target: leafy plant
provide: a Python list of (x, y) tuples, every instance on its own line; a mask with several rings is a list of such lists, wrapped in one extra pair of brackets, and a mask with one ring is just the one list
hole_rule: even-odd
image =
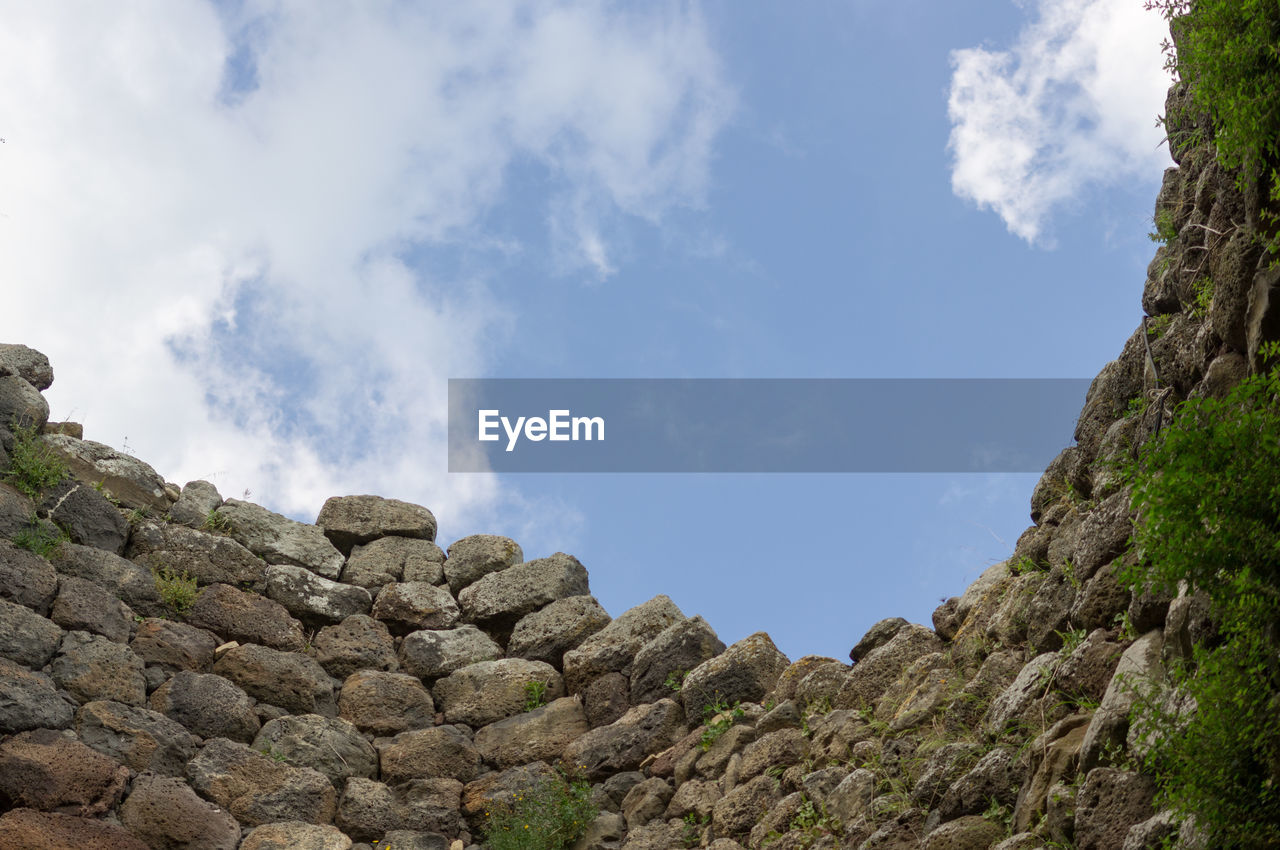
[(664, 681), (664, 687), (674, 692), (681, 691), (685, 677), (689, 674), (689, 670), (677, 669), (669, 673)]
[(1193, 284), (1194, 294), (1194, 299), (1191, 309), (1191, 315), (1198, 319), (1206, 316), (1211, 305), (1215, 289), (1213, 280), (1208, 277), (1202, 277)]
[(745, 712), (737, 701), (731, 706), (721, 701), (704, 707), (704, 728), (700, 736), (699, 745), (702, 750), (709, 750), (716, 741), (733, 726), (735, 722), (745, 716)]
[(198, 594), (197, 579), (185, 571), (178, 573), (166, 566), (165, 568), (153, 571), (157, 591), (165, 604), (176, 613), (184, 614), (192, 608)]
[(524, 711), (531, 711), (547, 704), (546, 697), (547, 683), (543, 681), (531, 681), (524, 684), (524, 691), (526, 695), (526, 699), (524, 707)]
[(202, 530), (216, 533), (227, 534), (231, 532), (232, 528), (231, 521), (224, 515), (218, 512), (217, 509), (211, 509), (207, 515), (201, 526)]
[(709, 815), (700, 816), (695, 812), (688, 812), (683, 819), (681, 839), (685, 848), (695, 848), (701, 843), (703, 834), (711, 819)]
[(1161, 314), (1161, 315), (1149, 318), (1146, 323), (1146, 327), (1148, 335), (1155, 339), (1161, 338), (1167, 331), (1173, 319), (1172, 314)]
[(558, 776), (543, 781), (529, 790), (517, 794), (510, 802), (496, 802), (489, 807), (483, 827), (487, 846), (493, 850), (563, 850), (579, 838), (598, 814), (598, 810), (591, 800), (591, 786), (583, 779), (574, 779)]
[(13, 544), (48, 559), (57, 552), (62, 543), (69, 539), (61, 529), (48, 523), (42, 523), (37, 517), (33, 515), (26, 526), (18, 530), (12, 537)]
[(1139, 724), (1150, 728), (1148, 758), (1166, 804), (1185, 816), (1193, 814), (1214, 847), (1280, 846), (1280, 728), (1274, 721), (1280, 702), (1280, 474), (1280, 369), (1243, 380), (1224, 398), (1201, 398), (1184, 402), (1175, 412), (1173, 424), (1145, 448), (1132, 469), (1133, 505), (1140, 519), (1135, 528), (1138, 557), (1122, 576), (1133, 589), (1151, 587), (1173, 592), (1181, 582), (1206, 593), (1220, 622), (1218, 643), (1194, 647), (1194, 664), (1168, 671), (1172, 682), (1198, 706), (1191, 720), (1148, 700)]
[(1155, 230), (1148, 234), (1151, 241), (1161, 244), (1171, 244), (1177, 239), (1177, 231), (1173, 212), (1167, 208), (1159, 210), (1154, 219)]
[(51, 447), (39, 439), (34, 426), (13, 429), (14, 445), (9, 454), (9, 469), (3, 474), (3, 479), (33, 500), (38, 500), (44, 490), (61, 483), (69, 474), (66, 464)]

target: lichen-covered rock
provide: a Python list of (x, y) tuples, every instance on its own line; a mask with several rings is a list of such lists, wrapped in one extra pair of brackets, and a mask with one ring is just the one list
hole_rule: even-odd
[[(408, 782), (393, 788), (380, 782), (357, 778), (349, 780), (340, 801), (336, 821), (341, 830), (358, 840), (378, 841), (380, 837), (402, 830), (451, 834), (456, 834), (464, 827), (459, 809), (464, 783), (448, 777), (429, 777)], [(382, 845), (393, 849), (401, 845), (390, 843), (390, 838), (382, 838)]]
[[(981, 756), (981, 748), (975, 743), (959, 741), (944, 744), (930, 754), (911, 791), (912, 799), (918, 804), (926, 808), (935, 808), (946, 792)], [(867, 801), (868, 806), (871, 799), (869, 795)]]
[(339, 551), (346, 555), (357, 545), (366, 544), (379, 538), (394, 536), (434, 541), (437, 528), (435, 517), (427, 508), (398, 500), (369, 495), (353, 495), (326, 499), (316, 523)]
[(680, 824), (653, 822), (638, 827), (627, 834), (619, 850), (666, 850), (683, 846), (684, 826)]
[(60, 729), (70, 725), (75, 712), (74, 701), (70, 695), (57, 689), (52, 679), (40, 672), (34, 672), (0, 656), (0, 733), (10, 733), (39, 728)]
[(321, 628), (314, 638), (313, 645), (316, 659), (332, 677), (344, 679), (361, 670), (394, 671), (398, 666), (394, 642), (388, 630), (384, 624), (366, 615), (351, 615), (338, 624)]
[(270, 703), (293, 713), (307, 714), (316, 713), (332, 718), (336, 712), (332, 681), (318, 662), (308, 656), (280, 651), (247, 643), (228, 650), (214, 664), (214, 673), (225, 678), (259, 701)]
[(907, 666), (920, 657), (943, 649), (941, 642), (931, 630), (921, 626), (910, 624), (898, 628), (890, 639), (871, 650), (857, 662), (848, 674), (834, 703), (840, 708), (859, 708), (864, 705), (872, 707)]
[[(837, 683), (831, 696), (834, 697), (850, 667), (833, 658), (814, 655), (808, 655), (794, 661), (783, 672), (774, 686), (774, 695), (780, 701), (796, 700), (799, 685), (812, 674), (821, 670), (832, 671), (832, 677)], [(806, 702), (802, 697), (799, 702)]]
[(885, 692), (876, 705), (875, 715), (878, 720), (888, 723), (892, 731), (899, 732), (921, 725), (943, 706), (960, 686), (960, 674), (951, 665), (949, 657), (944, 653), (931, 653), (915, 660)]
[(363, 587), (373, 592), (392, 581), (424, 581), (434, 585), (443, 582), (445, 553), (432, 541), (402, 537), (386, 537), (353, 548), (342, 571), (341, 579), (344, 583)]
[(111, 810), (121, 799), (129, 779), (128, 769), (83, 744), (71, 732), (38, 729), (17, 734), (0, 743), (0, 802), (7, 807), (25, 807), (45, 811), (55, 811), (82, 816), (99, 816)]
[(345, 558), (331, 543), (320, 528), (295, 521), (254, 504), (229, 498), (216, 512), (229, 523), (231, 536), (250, 551), (262, 558), (269, 564), (281, 564), (303, 567), (326, 579), (338, 579)]
[(1021, 776), (1013, 751), (1006, 748), (996, 748), (982, 757), (972, 768), (952, 784), (940, 802), (936, 810), (943, 820), (950, 819), (965, 815), (980, 814), (994, 803), (1004, 806), (1013, 806), (1017, 798)]
[(872, 625), (849, 653), (851, 661), (856, 662), (861, 660), (873, 650), (887, 643), (904, 627), (910, 625), (906, 620), (900, 617), (891, 617), (879, 621)]
[(627, 611), (581, 643), (578, 647), (565, 653), (563, 659), (566, 683), (570, 693), (581, 693), (595, 680), (609, 673), (620, 672), (626, 677), (630, 675), (630, 665), (643, 646), (673, 624), (686, 618), (668, 596), (659, 595)]
[(1063, 781), (1071, 781), (1078, 768), (1078, 756), (1089, 721), (1089, 714), (1075, 714), (1063, 719), (1035, 739), (1030, 749), (1030, 771), (1023, 783), (1013, 814), (1013, 828), (1020, 831), (1030, 829), (1045, 811), (1049, 789)]
[(313, 768), (328, 777), (339, 792), (349, 777), (373, 778), (378, 773), (378, 754), (352, 723), (339, 718), (328, 718), (313, 714), (277, 718), (264, 724), (253, 742), (253, 748), (295, 766)]
[(500, 769), (504, 769), (533, 761), (555, 761), (564, 751), (567, 745), (590, 730), (579, 700), (573, 696), (552, 700), (548, 705), (484, 726), (476, 732), (475, 746), (485, 761)]
[(672, 683), (681, 688), (688, 672), (725, 651), (725, 645), (700, 615), (689, 619), (674, 622), (640, 648), (631, 666), (629, 696), (632, 703), (651, 702), (673, 695)]
[(392, 736), (401, 732), (433, 725), (435, 710), (431, 695), (418, 679), (406, 674), (373, 670), (360, 670), (348, 676), (341, 689), (338, 699), (339, 716), (353, 723), (363, 731), (379, 736)]
[[(314, 824), (298, 821), (263, 824), (249, 831), (238, 850), (351, 850), (352, 840), (335, 827), (324, 824)], [(390, 848), (401, 846), (386, 842), (383, 846)]]
[(523, 562), (522, 548), (513, 540), (498, 535), (478, 534), (466, 537), (454, 542), (448, 549), (448, 557), (444, 565), (444, 573), (451, 591), (456, 594), (485, 575), (503, 570)]
[(186, 618), (187, 623), (214, 633), (223, 639), (260, 644), (284, 651), (300, 651), (305, 644), (302, 626), (280, 603), (253, 593), (247, 593), (225, 584), (214, 584), (202, 589)]
[(19, 808), (0, 815), (0, 846), (17, 850), (109, 850), (150, 850), (146, 844), (121, 827), (96, 818), (85, 818), (64, 814), (39, 812), (28, 808)]
[(426, 681), (435, 679), (477, 662), (495, 660), (503, 655), (502, 648), (476, 626), (464, 625), (454, 629), (444, 630), (423, 630), (409, 634), (403, 640), (399, 653), (400, 664), (405, 671)]
[(74, 479), (66, 479), (44, 491), (37, 509), (40, 516), (57, 524), (73, 543), (94, 547), (116, 554), (123, 553), (129, 534), (128, 523), (117, 508), (95, 489)]
[(837, 762), (848, 760), (854, 746), (873, 737), (871, 728), (856, 710), (836, 709), (818, 718), (816, 722), (810, 719), (810, 743), (811, 751), (816, 763)]
[(253, 740), (260, 727), (252, 702), (244, 691), (226, 679), (218, 675), (181, 671), (151, 694), (150, 707), (202, 738), (224, 738), (246, 743)]
[(486, 575), (459, 591), (458, 602), (466, 620), (500, 632), (507, 632), (524, 616), (559, 599), (589, 594), (587, 571), (577, 559), (563, 553), (557, 553), (549, 557), (517, 565)]
[(392, 785), (423, 777), (449, 777), (465, 783), (475, 778), (480, 770), (480, 755), (468, 737), (453, 725), (448, 725), (427, 729), (406, 731), (390, 739), (381, 739), (375, 743), (379, 752), (382, 780)]
[(75, 730), (81, 741), (91, 748), (139, 773), (147, 771), (170, 776), (183, 776), (187, 762), (195, 755), (196, 745), (193, 736), (178, 723), (155, 711), (112, 701), (93, 701), (82, 706), (75, 718)]
[(129, 640), (134, 614), (130, 608), (102, 587), (92, 582), (71, 576), (63, 576), (59, 583), (59, 590), (51, 609), (50, 619), (64, 630), (92, 632), (116, 643), (124, 643)]
[(713, 809), (712, 824), (718, 835), (740, 835), (748, 832), (782, 796), (777, 783), (772, 777), (758, 776), (750, 781), (736, 787), (716, 803)]
[(1123, 747), (1128, 730), (1130, 710), (1142, 695), (1151, 693), (1164, 679), (1164, 670), (1162, 661), (1163, 635), (1160, 630), (1154, 630), (1142, 636), (1123, 652), (1101, 701), (1091, 720), (1081, 748), (1081, 769), (1087, 771), (1099, 765), (1103, 750), (1109, 745)]
[(344, 584), (324, 578), (307, 569), (291, 565), (272, 565), (267, 567), (265, 574), (267, 596), (281, 604), (291, 614), (305, 623), (316, 625), (325, 625), (337, 623), (350, 616), (369, 613), (372, 605), (371, 595), (366, 589)]
[(21, 428), (33, 428), (38, 432), (49, 419), (48, 403), (37, 389), (23, 378), (12, 374), (0, 376), (0, 423), (4, 423), (6, 431), (12, 423)]
[(51, 664), (50, 672), (55, 682), (82, 703), (98, 700), (112, 700), (130, 705), (142, 705), (146, 700), (146, 684), (143, 661), (126, 646), (87, 632), (76, 631), (67, 633), (61, 643), (58, 655)]
[(0, 600), (0, 658), (5, 658), (29, 668), (39, 669), (47, 663), (57, 651), (64, 633), (55, 623), (24, 606)]
[(33, 553), (18, 547), (7, 540), (0, 539), (0, 600), (23, 606), (43, 616), (47, 615), (57, 591), (57, 574), (49, 562)]
[(222, 738), (215, 738), (207, 743), (187, 767), (191, 785), (200, 795), (226, 809), (241, 823), (252, 826), (268, 823), (294, 820), (321, 824), (331, 822), (336, 807), (336, 794), (329, 780), (314, 769), (292, 767), (276, 761), (244, 745)]
[(580, 694), (588, 721), (593, 728), (608, 725), (622, 716), (630, 707), (628, 679), (620, 673), (614, 672), (605, 674), (594, 680)]
[(942, 824), (928, 835), (921, 846), (925, 850), (985, 850), (1005, 836), (1005, 830), (1003, 826), (979, 815), (970, 815)]
[(565, 750), (562, 760), (569, 769), (581, 771), (591, 780), (599, 780), (611, 773), (636, 769), (647, 756), (659, 753), (685, 736), (684, 713), (679, 704), (669, 698), (658, 702), (634, 707), (610, 725), (593, 729), (570, 744)]
[(159, 618), (148, 618), (141, 621), (129, 647), (148, 665), (154, 665), (172, 672), (187, 670), (198, 672), (208, 672), (214, 661), (214, 652), (220, 642), (218, 636), (209, 631), (184, 623)]
[(37, 390), (42, 391), (48, 389), (52, 384), (54, 375), (49, 359), (42, 353), (23, 344), (0, 344), (0, 377), (17, 376), (28, 382)]
[(541, 685), (544, 699), (551, 700), (564, 695), (562, 677), (548, 663), (510, 658), (476, 663), (460, 669), (437, 681), (433, 687), (433, 694), (449, 723), (463, 723), (479, 727), (523, 712), (530, 697), (530, 688)]
[(768, 733), (759, 737), (744, 748), (739, 773), (739, 781), (746, 781), (773, 768), (785, 768), (802, 762), (808, 754), (807, 740), (800, 729), (788, 728)]
[(213, 484), (203, 480), (189, 481), (183, 486), (179, 498), (168, 510), (171, 521), (193, 528), (199, 528), (205, 525), (211, 513), (221, 506), (223, 500)]
[(791, 664), (786, 656), (780, 652), (766, 633), (758, 632), (735, 643), (719, 655), (699, 665), (686, 676), (680, 693), (687, 716), (695, 718), (701, 717), (705, 708), (717, 703), (758, 702), (770, 692), (781, 674)]
[(1096, 768), (1089, 771), (1076, 799), (1074, 831), (1076, 847), (1080, 850), (1105, 850), (1122, 846), (1131, 828), (1152, 816), (1155, 785), (1150, 777), (1142, 774), (1110, 768)]
[(128, 508), (145, 509), (166, 512), (170, 504), (165, 492), (165, 482), (152, 467), (140, 460), (103, 444), (59, 434), (50, 434), (42, 437), (42, 441), (61, 456), (68, 466), (73, 477), (85, 484), (96, 485)]
[(500, 772), (491, 772), (466, 784), (462, 792), (461, 812), (470, 819), (481, 815), (493, 805), (498, 805), (512, 802), (515, 796), (546, 782), (561, 781), (559, 775), (545, 762), (534, 762)]
[(981, 724), (985, 733), (994, 736), (1001, 734), (1011, 722), (1023, 716), (1035, 700), (1043, 695), (1044, 685), (1061, 661), (1060, 654), (1053, 652), (1039, 655), (1026, 664), (1013, 681), (991, 704)]
[(134, 780), (132, 791), (120, 809), (120, 820), (130, 831), (153, 847), (186, 848), (193, 850), (236, 850), (240, 841), (240, 826), (230, 813), (202, 799), (180, 778), (145, 774)]
[(674, 790), (666, 780), (654, 777), (638, 783), (629, 790), (621, 804), (621, 812), (629, 829), (633, 829), (662, 817), (673, 794)]
[(259, 587), (264, 579), (266, 562), (230, 537), (171, 523), (156, 521), (145, 521), (135, 526), (126, 551), (127, 558), (152, 570), (161, 571), (166, 569), (178, 574), (185, 573), (195, 578), (200, 586), (222, 583), (242, 587)]
[(612, 619), (593, 596), (571, 596), (551, 603), (544, 608), (526, 615), (516, 625), (508, 642), (508, 654), (532, 660), (543, 661), (561, 669), (564, 652), (578, 647), (582, 642), (608, 625)]
[(104, 588), (124, 602), (138, 614), (145, 616), (162, 616), (169, 613), (157, 590), (155, 575), (150, 569), (106, 550), (77, 544), (64, 542), (50, 558), (58, 574), (76, 577), (90, 581)]
[(416, 630), (444, 630), (453, 627), (460, 617), (459, 607), (447, 588), (435, 586), (425, 582), (405, 582), (385, 585), (378, 594), (372, 610), (372, 616), (385, 624), (394, 635), (405, 635)]

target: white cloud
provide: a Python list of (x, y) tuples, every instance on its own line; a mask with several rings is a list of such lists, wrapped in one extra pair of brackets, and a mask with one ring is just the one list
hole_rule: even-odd
[[(515, 523), (540, 508), (518, 495), (502, 495), (492, 477), (445, 475), (445, 378), (479, 375), (518, 321), (488, 293), (483, 276), (454, 280), (407, 256), (459, 245), (485, 256), (507, 257), (525, 248), (477, 224), (498, 203), (532, 205), (520, 212), (547, 224), (548, 249), (567, 264), (609, 275), (616, 265), (602, 220), (659, 219), (669, 208), (701, 204), (713, 142), (733, 103), (699, 18), (673, 5), (621, 13), (590, 3), (325, 4), (247, 0), (222, 16), (208, 3), (166, 1), (127, 5), (0, 2), (0, 137), (0, 279), (5, 283), (0, 338), (45, 350), (58, 375), (49, 396), (56, 413), (85, 421), (87, 437), (129, 446), (173, 481), (209, 477), (229, 496), (250, 488), (255, 499), (296, 515), (313, 515), (325, 497), (343, 492), (374, 492), (422, 502), (439, 511), (444, 536), (461, 536), (498, 510), (514, 511)], [(504, 177), (514, 162), (536, 162), (548, 173), (548, 197), (511, 197)]]
[(1147, 11), (1135, 0), (1035, 0), (1037, 19), (1023, 30), (1012, 49), (1000, 51), (980, 47), (953, 51), (949, 113), (953, 126), (949, 146), (953, 156), (952, 186), (956, 194), (1000, 214), (1010, 232), (1030, 242), (1044, 241), (1049, 216), (1091, 186), (1106, 185), (1136, 175), (1156, 175), (1169, 159), (1154, 119), (1161, 111), (1169, 79), (1164, 71), (1160, 45), (1168, 30), (1160, 15)]

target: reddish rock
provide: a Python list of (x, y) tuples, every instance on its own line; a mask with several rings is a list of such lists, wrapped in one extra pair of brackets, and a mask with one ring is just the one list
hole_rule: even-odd
[(25, 808), (9, 811), (0, 817), (0, 846), (10, 850), (150, 850), (146, 844), (122, 828), (103, 821), (61, 814), (40, 812)]
[(121, 798), (130, 775), (128, 769), (86, 746), (69, 733), (39, 729), (17, 734), (0, 745), (0, 805), (7, 807), (24, 807), (84, 816), (100, 815), (110, 810)]
[(134, 781), (132, 791), (120, 809), (120, 820), (131, 832), (155, 848), (181, 848), (185, 850), (235, 850), (240, 840), (240, 825), (230, 813), (200, 798), (182, 779), (144, 774)]

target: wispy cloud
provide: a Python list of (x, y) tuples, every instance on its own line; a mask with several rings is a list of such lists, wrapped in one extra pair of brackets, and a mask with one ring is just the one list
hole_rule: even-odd
[(1106, 185), (1132, 176), (1155, 174), (1169, 160), (1154, 120), (1162, 108), (1168, 77), (1162, 70), (1161, 42), (1167, 35), (1167, 25), (1157, 13), (1145, 11), (1137, 0), (1034, 0), (1035, 18), (1007, 51), (979, 47), (953, 51), (949, 112), (953, 126), (949, 146), (953, 156), (952, 184), (955, 193), (999, 214), (1010, 232), (1030, 242), (1047, 242), (1047, 222), (1055, 210), (1080, 197), (1089, 186)]
[[(480, 374), (518, 319), (487, 290), (484, 263), (465, 276), (431, 265), (432, 250), (459, 245), (498, 264), (526, 248), (481, 227), (485, 212), (501, 204), (531, 204), (530, 219), (547, 221), (545, 251), (604, 276), (617, 266), (603, 221), (660, 220), (670, 209), (702, 204), (713, 143), (732, 107), (732, 96), (699, 18), (675, 5), (624, 12), (590, 3), (324, 4), (247, 0), (226, 8), (193, 1), (116, 5), (4, 3), (0, 45), (0, 214), (0, 270), (6, 301), (0, 337), (46, 350), (59, 376), (50, 396), (58, 413), (84, 419), (89, 437), (129, 445), (174, 481), (210, 477), (230, 496), (251, 488), (256, 498), (296, 515), (314, 514), (324, 497), (343, 492), (375, 492), (421, 501), (440, 511), (444, 534), (474, 532), (476, 519), (502, 506), (526, 514), (537, 506), (500, 492), (491, 477), (445, 475), (445, 378)], [(537, 164), (547, 175), (545, 196), (513, 198), (505, 177), (516, 162)]]

